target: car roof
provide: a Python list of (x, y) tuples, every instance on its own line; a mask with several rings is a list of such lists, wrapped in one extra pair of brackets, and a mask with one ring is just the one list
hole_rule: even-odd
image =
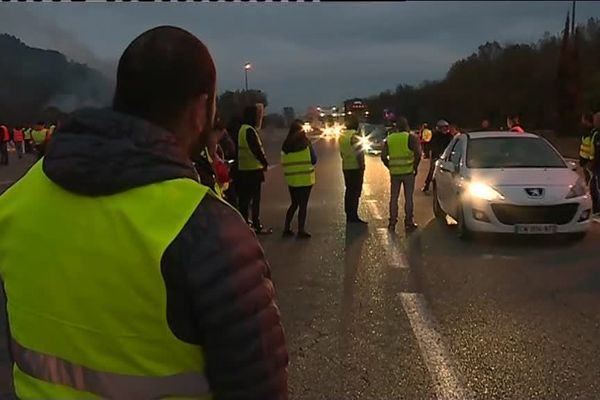
[(469, 138), (477, 139), (482, 138), (502, 138), (506, 137), (515, 138), (539, 138), (539, 136), (534, 134), (525, 132), (523, 133), (519, 133), (507, 131), (485, 131), (481, 132), (469, 132), (468, 134)]

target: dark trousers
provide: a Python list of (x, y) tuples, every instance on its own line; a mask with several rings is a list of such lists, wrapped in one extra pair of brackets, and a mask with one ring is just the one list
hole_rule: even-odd
[(430, 158), (430, 142), (423, 142), (422, 149), (423, 147), (424, 158), (426, 159)]
[(305, 232), (305, 225), (307, 214), (308, 201), (309, 201), (312, 186), (300, 187), (294, 187), (288, 186), (291, 199), (291, 204), (287, 211), (284, 230), (289, 230), (294, 216), (298, 209), (298, 232)]
[(18, 155), (18, 158), (22, 158), (23, 155), (25, 151), (24, 144), (24, 142), (22, 141), (20, 142), (14, 142), (17, 155)]
[(260, 206), (262, 182), (259, 180), (249, 180), (251, 181), (239, 182), (237, 184), (238, 200), (239, 210), (243, 218), (249, 223), (249, 211), (250, 205), (252, 210), (252, 222), (255, 227), (260, 227)]
[(44, 156), (45, 152), (45, 143), (40, 143), (42, 144), (36, 144), (35, 147), (36, 152), (38, 161), (39, 160)]
[(404, 221), (406, 225), (414, 223), (414, 205), (413, 198), (415, 182), (415, 174), (408, 174), (406, 175), (391, 175), (390, 206), (389, 205), (390, 215), (390, 224), (396, 224), (398, 217), (398, 203), (401, 187), (404, 189), (405, 207), (405, 216)]
[(425, 183), (425, 188), (428, 190), (432, 181), (436, 162), (439, 158), (440, 157), (434, 158), (432, 157), (430, 160), (430, 164), (428, 174)]
[(600, 177), (598, 172), (594, 172), (591, 179), (590, 184), (590, 190), (592, 199), (593, 207), (593, 213), (600, 213)]
[(8, 165), (8, 142), (1, 142), (0, 145), (0, 164), (3, 165)]
[(359, 202), (362, 190), (364, 175), (364, 170), (360, 169), (356, 170), (343, 170), (345, 185), (345, 199), (344, 203), (346, 216), (348, 220), (353, 220), (358, 219), (358, 212)]

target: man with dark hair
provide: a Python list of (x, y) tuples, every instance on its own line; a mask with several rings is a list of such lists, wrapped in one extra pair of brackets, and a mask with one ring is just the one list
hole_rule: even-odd
[(245, 108), (243, 114), (243, 122), (238, 134), (238, 158), (236, 183), (237, 189), (239, 210), (243, 218), (249, 223), (249, 208), (252, 207), (252, 220), (251, 224), (254, 230), (258, 234), (265, 234), (272, 233), (272, 229), (268, 229), (264, 228), (260, 220), (260, 208), (262, 185), (264, 181), (264, 173), (268, 168), (268, 163), (259, 133), (261, 127), (264, 114), (264, 108), (262, 104), (256, 104)]
[[(55, 399), (86, 398), (92, 395), (103, 398), (142, 399), (173, 397), (207, 399), (286, 399), (288, 356), (268, 264), (255, 236), (237, 212), (200, 184), (192, 160), (204, 146), (214, 118), (216, 71), (211, 55), (201, 40), (180, 28), (161, 26), (143, 33), (128, 46), (119, 61), (113, 109), (75, 111), (49, 142), (45, 158), (0, 197), (0, 274), (7, 293), (16, 396), (23, 399)], [(35, 252), (22, 247), (23, 239), (37, 244)]]
[(510, 132), (523, 133), (525, 132), (521, 125), (520, 120), (520, 116), (517, 114), (512, 114), (507, 117), (507, 121), (506, 122)]
[(453, 137), (450, 132), (450, 124), (444, 120), (439, 120), (437, 123), (430, 146), (431, 156), (429, 168), (425, 183), (422, 189), (422, 193), (428, 193), (433, 178), (435, 163), (441, 156)]
[(410, 132), (410, 128), (406, 118), (400, 117), (397, 122), (396, 127), (388, 136), (382, 149), (381, 158), (385, 166), (389, 169), (391, 186), (390, 193), (390, 216), (388, 229), (394, 230), (398, 219), (398, 201), (401, 187), (404, 187), (405, 209), (405, 213), (404, 224), (407, 231), (413, 230), (417, 228), (414, 218), (414, 204), (413, 199), (415, 180), (418, 168), (422, 155), (421, 148), (418, 137)]
[(364, 178), (365, 164), (364, 149), (361, 148), (357, 134), (358, 126), (358, 121), (354, 116), (346, 118), (346, 130), (343, 131), (339, 141), (340, 152), (342, 159), (342, 164), (345, 186), (345, 196), (344, 203), (347, 223), (366, 224), (368, 223), (362, 220), (358, 215), (358, 211)]

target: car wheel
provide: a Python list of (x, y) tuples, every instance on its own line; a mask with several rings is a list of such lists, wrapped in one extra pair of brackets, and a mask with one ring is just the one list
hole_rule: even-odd
[(440, 222), (444, 224), (446, 224), (446, 214), (441, 207), (438, 197), (437, 188), (434, 181), (433, 190), (433, 212), (436, 219)]
[(462, 240), (467, 240), (471, 239), (473, 235), (472, 232), (467, 225), (464, 215), (464, 208), (461, 202), (458, 207), (457, 224), (457, 231), (458, 237)]

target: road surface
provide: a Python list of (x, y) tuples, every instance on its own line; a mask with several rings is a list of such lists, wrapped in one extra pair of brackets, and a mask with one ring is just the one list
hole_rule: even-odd
[[(597, 399), (600, 387), (600, 224), (596, 224), (583, 242), (574, 243), (559, 239), (485, 237), (472, 242), (461, 242), (451, 227), (440, 226), (433, 218), (430, 197), (419, 192), (415, 195), (416, 219), (420, 229), (408, 236), (400, 230), (394, 235), (387, 231), (388, 174), (378, 158), (369, 156), (360, 213), (369, 223), (367, 228), (347, 227), (343, 211), (343, 182), (339, 157), (334, 143), (321, 141), (315, 144), (318, 153), (317, 182), (311, 197), (307, 228), (314, 236), (309, 240), (283, 239), (280, 232), (289, 200), (280, 165), (268, 172), (263, 197), (263, 223), (276, 229), (273, 235), (260, 237), (271, 265), (291, 357), (289, 377), (291, 399)], [(276, 163), (282, 136), (272, 132), (265, 140), (270, 160)], [(417, 180), (422, 184), (427, 166), (425, 161)]]

